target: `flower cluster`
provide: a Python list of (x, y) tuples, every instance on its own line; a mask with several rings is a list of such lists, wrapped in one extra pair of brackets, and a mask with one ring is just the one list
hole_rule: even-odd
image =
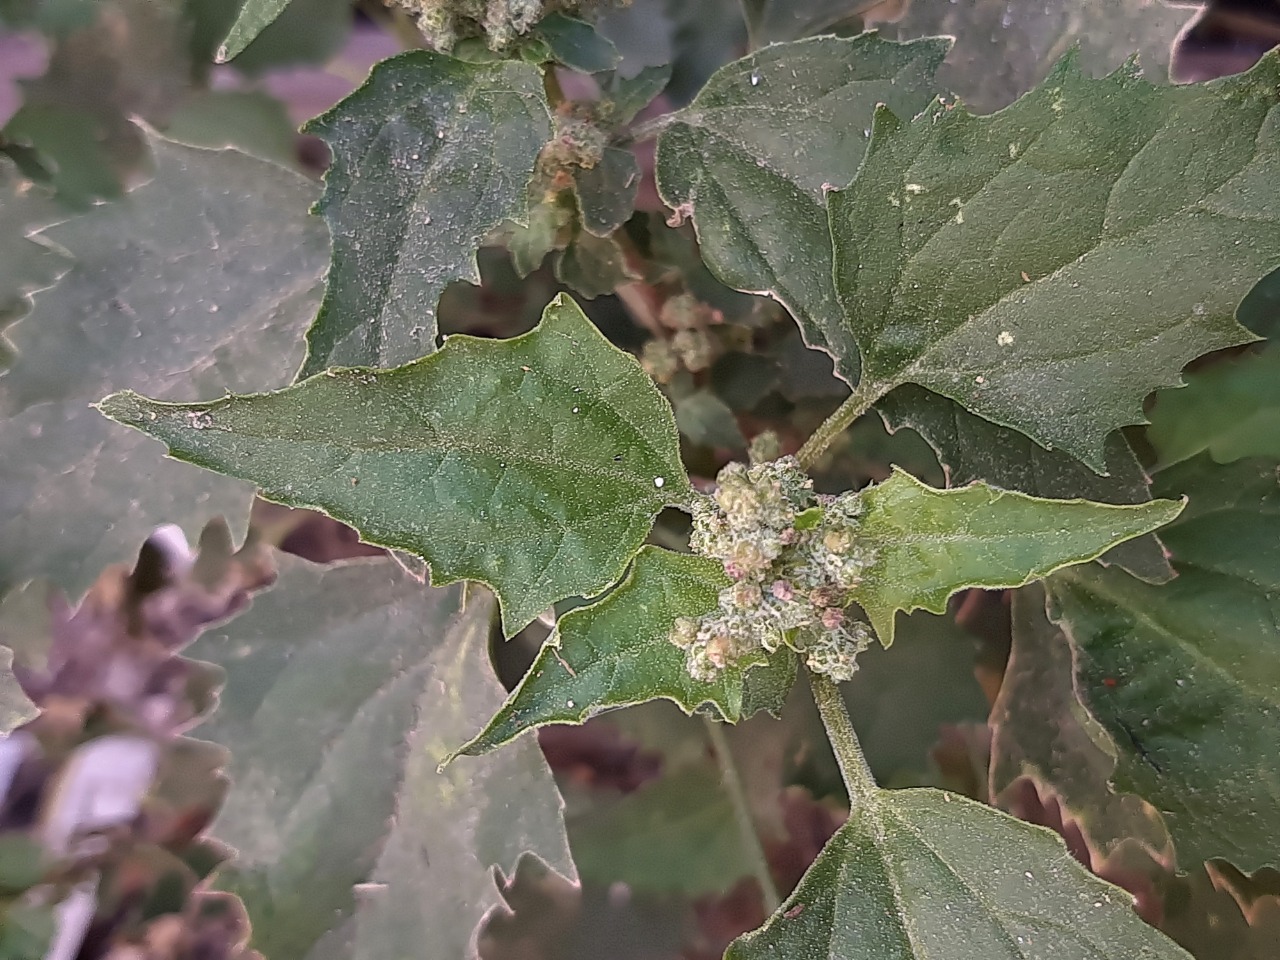
[(586, 14), (588, 8), (601, 5), (593, 0), (395, 0), (399, 4), (417, 17), (419, 26), (426, 39), (438, 50), (450, 51), (461, 38), (484, 35), (490, 48), (496, 51), (504, 50), (520, 37), (528, 32), (537, 21), (557, 10), (576, 15)]
[(718, 610), (700, 619), (680, 618), (674, 626), (670, 641), (685, 650), (687, 667), (693, 678), (711, 680), (728, 665), (752, 661), (785, 645), (805, 655), (808, 667), (837, 681), (850, 679), (856, 668), (856, 656), (875, 639), (866, 623), (848, 618), (845, 611), (864, 571), (876, 560), (873, 552), (860, 543), (857, 533), (862, 498), (854, 492), (835, 497), (819, 497), (793, 457), (749, 466), (732, 463), (719, 474), (716, 494), (697, 505), (691, 546), (696, 552), (719, 559), (734, 583), (720, 593)]

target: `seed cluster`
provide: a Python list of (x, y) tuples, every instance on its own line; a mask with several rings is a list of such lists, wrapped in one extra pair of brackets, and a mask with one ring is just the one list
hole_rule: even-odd
[(600, 3), (589, 0), (394, 0), (400, 5), (416, 16), (422, 33), (435, 49), (449, 52), (459, 40), (469, 37), (484, 35), (490, 48), (496, 51), (503, 51), (532, 28), (535, 23), (550, 13), (560, 10), (567, 13), (581, 15), (587, 11), (583, 8), (599, 7)]
[(720, 473), (716, 493), (696, 506), (691, 546), (695, 552), (720, 559), (734, 584), (720, 592), (718, 610), (700, 619), (680, 618), (673, 627), (670, 641), (685, 650), (687, 668), (695, 679), (712, 680), (724, 667), (757, 658), (762, 650), (771, 653), (784, 644), (803, 654), (809, 668), (839, 681), (849, 679), (856, 669), (856, 656), (875, 639), (869, 627), (844, 613), (864, 572), (875, 560), (874, 552), (858, 541), (857, 531), (863, 502), (856, 492), (828, 498), (814, 494), (810, 480), (792, 457), (754, 465), (730, 464)]

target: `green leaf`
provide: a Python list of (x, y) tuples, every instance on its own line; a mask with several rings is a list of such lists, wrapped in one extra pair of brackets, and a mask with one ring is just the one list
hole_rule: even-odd
[[(924, 437), (946, 469), (948, 486), (961, 486), (977, 479), (1001, 488), (1053, 499), (1086, 499), (1115, 505), (1150, 502), (1149, 480), (1125, 438), (1117, 431), (1104, 441), (1108, 476), (1100, 476), (1063, 451), (1047, 450), (1020, 433), (971, 414), (958, 404), (914, 385), (904, 385), (877, 403), (876, 408), (892, 431), (907, 427)], [(1157, 536), (1151, 535), (1124, 542), (1102, 556), (1103, 563), (1113, 563), (1148, 582), (1166, 582), (1174, 575)]]
[(1237, 302), (1280, 258), (1280, 194), (1272, 188), (1280, 169), (1280, 137), (1275, 136), (1280, 96), (1280, 56), (1269, 56), (1248, 74), (1201, 86), (1153, 87), (1128, 67), (1100, 81), (1087, 78), (1069, 54), (1039, 88), (1000, 113), (985, 118), (938, 104), (909, 124), (881, 108), (858, 180), (829, 199), (837, 289), (861, 353), (866, 390), (874, 395), (910, 381), (952, 398), (980, 416), (1025, 433), (1044, 446), (1062, 448), (1101, 473), (1106, 467), (1104, 439), (1114, 428), (1143, 421), (1142, 400), (1154, 388), (1177, 384), (1183, 364), (1202, 353), (1254, 339), (1233, 317)]
[(771, 43), (794, 40), (824, 32), (830, 32), (828, 28), (852, 20), (856, 22), (858, 16), (868, 4), (867, 0), (745, 0), (742, 5), (752, 46), (759, 47)]
[(670, 64), (646, 67), (633, 77), (624, 77), (615, 73), (602, 87), (602, 114), (612, 123), (619, 126), (630, 123), (638, 113), (664, 91), (671, 79), (672, 69)]
[(799, 323), (807, 341), (836, 355), (838, 373), (852, 384), (858, 381), (858, 357), (833, 290), (828, 227), (823, 214), (826, 188), (848, 184), (858, 169), (866, 147), (866, 135), (876, 103), (887, 102), (906, 117), (925, 107), (936, 89), (932, 78), (950, 43), (940, 38), (899, 45), (868, 34), (849, 40), (827, 37), (770, 46), (720, 69), (659, 140), (656, 172), (659, 191), (669, 206), (693, 217), (706, 263), (723, 282), (737, 289), (770, 294), (783, 303)]
[(76, 262), (56, 286), (36, 296), (31, 313), (6, 330), (17, 357), (0, 383), (0, 592), (24, 580), (47, 576), (78, 597), (103, 566), (133, 552), (159, 522), (174, 522), (194, 535), (210, 515), (224, 514), (241, 530), (254, 492), (247, 484), (215, 477), (163, 459), (163, 447), (108, 425), (88, 404), (111, 390), (132, 387), (172, 400), (285, 385), (302, 359), (302, 334), (314, 312), (325, 263), (325, 235), (320, 223), (305, 213), (316, 192), (308, 181), (277, 166), (230, 151), (206, 151), (151, 138), (157, 167), (154, 177), (121, 200), (40, 232), (40, 241), (70, 252)]
[(727, 405), (712, 392), (704, 389), (678, 399), (674, 403), (676, 420), (681, 433), (695, 444), (744, 452), (747, 445), (735, 417)]
[(1173, 863), (1173, 849), (1159, 812), (1139, 797), (1114, 791), (1110, 782), (1116, 766), (1117, 745), (1103, 727), (1081, 707), (1077, 690), (1072, 643), (1045, 615), (1045, 591), (1037, 584), (1015, 592), (1012, 601), (1012, 647), (1000, 690), (990, 714), (991, 740), (990, 782), (993, 802), (1019, 804), (1023, 778), (1030, 780), (1042, 801), (1054, 796), (1067, 821), (1074, 823), (1086, 844), (1095, 869), (1124, 842), (1136, 841), (1163, 863)]
[(1048, 957), (1064, 960), (1185, 960), (1190, 956), (1136, 915), (1130, 894), (1091, 875), (1070, 854), (1058, 835), (959, 796), (929, 789), (873, 792), (831, 839), (785, 903), (761, 929), (739, 938), (726, 951), (726, 960), (763, 960), (782, 957), (872, 960), (946, 957), (950, 960), (994, 960)]
[(554, 12), (539, 21), (533, 34), (546, 43), (555, 59), (566, 66), (584, 73), (595, 73), (614, 69), (620, 58), (617, 49), (611, 41), (599, 34), (591, 24), (558, 12)]
[(314, 506), (358, 528), (365, 540), (426, 558), (438, 586), (466, 578), (490, 584), (499, 594), (506, 633), (511, 636), (554, 602), (570, 596), (593, 596), (620, 578), (663, 506), (685, 504), (692, 494), (679, 457), (675, 424), (667, 402), (633, 358), (610, 345), (572, 300), (560, 296), (548, 307), (538, 328), (505, 342), (455, 335), (438, 354), (390, 371), (334, 370), (275, 393), (228, 397), (201, 404), (163, 404), (126, 391), (109, 397), (99, 405), (105, 414), (164, 441), (174, 457), (257, 483), (267, 498), (294, 506)]
[(734, 807), (717, 771), (708, 765), (689, 766), (650, 782), (610, 803), (602, 801), (570, 821), (569, 830), (577, 865), (584, 882), (604, 886), (621, 882), (640, 895), (649, 892), (699, 894), (717, 893), (729, 889), (737, 879), (752, 873), (753, 865), (735, 821)]
[(538, 69), (519, 62), (472, 64), (420, 49), (378, 63), (363, 86), (304, 128), (328, 142), (334, 156), (318, 211), (327, 218), (335, 243), (325, 300), (308, 337), (309, 350), (303, 376), (336, 364), (392, 367), (435, 350), (437, 302), (446, 285), (457, 279), (480, 282), (474, 253), (484, 238), (506, 220), (525, 221), (526, 191), (538, 153), (551, 134), (551, 123)]
[(863, 492), (864, 509), (857, 537), (877, 557), (854, 592), (854, 599), (864, 608), (884, 647), (893, 644), (895, 612), (922, 609), (941, 614), (950, 595), (968, 587), (1015, 588), (1061, 568), (1093, 560), (1117, 543), (1149, 532), (1175, 518), (1182, 510), (1180, 502), (1162, 501), (1133, 505), (1101, 504), (1083, 500), (1049, 500), (1001, 490), (979, 483), (951, 490), (936, 490), (895, 467), (891, 478)]
[(1052, 614), (1078, 650), (1076, 687), (1093, 716), (1106, 728), (1119, 755), (1114, 778), (1117, 789), (1138, 794), (1160, 810), (1184, 866), (1223, 856), (1246, 871), (1274, 861), (1280, 846), (1280, 669), (1280, 490), (1273, 461), (1245, 460), (1219, 467), (1203, 455), (1160, 473), (1157, 490), (1190, 494), (1190, 505), (1181, 519), (1162, 532), (1180, 576), (1159, 588), (1140, 583), (1119, 572), (1092, 567), (1061, 572), (1048, 581)]
[(297, 151), (295, 127), (282, 102), (261, 92), (223, 90), (219, 91), (203, 91), (186, 99), (173, 116), (165, 131), (167, 138), (183, 143), (210, 148), (232, 147), (246, 153), (289, 166), (297, 165)]
[(609, 236), (630, 217), (634, 209), (634, 201), (641, 177), (637, 160), (630, 150), (606, 146), (599, 161), (592, 167), (575, 171), (574, 184), (582, 217), (583, 229), (599, 238)]
[[(349, 0), (289, 0), (282, 12), (235, 57), (234, 69), (250, 76), (260, 75), (270, 69), (307, 64), (328, 64), (328, 73), (350, 76), (352, 84), (367, 72), (367, 60), (358, 52), (343, 47), (353, 24), (353, 8)], [(238, 15), (238, 4), (227, 0), (183, 0), (192, 23), (190, 46), (199, 76), (207, 75)], [(264, 0), (249, 0), (261, 7)]]
[[(572, 878), (557, 789), (535, 743), (517, 744), (499, 754), (436, 773), (443, 748), (485, 720), (504, 695), (488, 664), (487, 645), (493, 602), (474, 591), (461, 612), (460, 589), (427, 589), (388, 560), (359, 561), (322, 567), (281, 555), (279, 582), (241, 617), (197, 641), (190, 653), (223, 666), (229, 677), (217, 712), (199, 734), (230, 749), (232, 787), (212, 832), (237, 849), (237, 858), (220, 872), (219, 885), (243, 896), (253, 921), (254, 946), (270, 956), (303, 957), (321, 940), (344, 928), (368, 958), (392, 954), (415, 925), (426, 925), (442, 956), (463, 956), (474, 929), (498, 899), (489, 868), (510, 869), (523, 851), (534, 850)], [(360, 906), (359, 884), (384, 884), (375, 899)], [(406, 900), (414, 904), (403, 916), (381, 917), (383, 911)]]
[(1178, 463), (1206, 451), (1220, 464), (1250, 457), (1263, 457), (1280, 460), (1280, 352), (1272, 348), (1189, 374), (1186, 388), (1159, 392), (1148, 433), (1164, 465)]
[(988, 114), (1004, 107), (1042, 81), (1059, 52), (1077, 47), (1083, 68), (1095, 76), (1115, 69), (1136, 53), (1145, 73), (1160, 83), (1166, 79), (1174, 40), (1194, 13), (1175, 4), (1150, 3), (1145, 0), (1056, 0), (1052, 3), (1009, 4), (1006, 0), (970, 0), (953, 4), (936, 0), (897, 1), (901, 15), (892, 23), (882, 21), (877, 29), (895, 39), (941, 35), (955, 36), (956, 44), (938, 74), (942, 88), (955, 94), (978, 113)]
[(556, 278), (590, 300), (613, 292), (620, 286), (639, 278), (629, 268), (619, 243), (613, 237), (599, 238), (587, 232), (580, 232), (555, 259)]
[[(11, 164), (0, 159), (0, 326), (19, 317), (29, 309), (29, 298), (31, 294), (52, 284), (67, 268), (68, 260), (48, 245), (31, 239), (30, 235), (48, 224), (65, 218), (45, 192), (21, 176)], [(0, 367), (4, 366), (3, 344), (0, 342)]]
[(719, 561), (648, 546), (641, 549), (627, 578), (602, 600), (564, 615), (521, 682), (485, 727), (456, 751), (456, 755), (484, 754), (532, 729), (551, 723), (582, 723), (601, 711), (662, 698), (671, 700), (688, 714), (706, 703), (726, 720), (737, 721), (743, 714), (743, 681), (746, 670), (740, 665), (726, 669), (712, 683), (695, 680), (687, 671), (684, 652), (667, 639), (678, 617), (698, 617), (716, 609), (719, 591), (730, 584)]
[(117, 197), (127, 179), (135, 178), (146, 160), (147, 145), (136, 118), (160, 125), (189, 88), (190, 62), (181, 3), (150, 0), (97, 0), (93, 22), (55, 41), (46, 73), (40, 77), (22, 82), (24, 104), (3, 129), (7, 139), (34, 147), (62, 201), (81, 208), (95, 199)]
[(217, 51), (215, 57), (217, 62), (222, 63), (228, 62), (239, 54), (269, 25), (277, 19), (288, 5), (291, 0), (245, 0), (225, 39)]

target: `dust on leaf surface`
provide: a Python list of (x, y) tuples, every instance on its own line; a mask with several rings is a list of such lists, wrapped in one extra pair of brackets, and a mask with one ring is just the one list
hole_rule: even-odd
[(75, 261), (57, 284), (36, 296), (30, 314), (4, 330), (15, 355), (0, 384), (0, 589), (45, 576), (77, 597), (103, 566), (132, 551), (159, 522), (175, 522), (193, 535), (208, 517), (223, 514), (241, 531), (253, 493), (251, 486), (164, 460), (162, 446), (113, 427), (88, 406), (107, 392), (130, 387), (170, 401), (287, 385), (303, 356), (303, 332), (314, 313), (325, 263), (326, 237), (322, 224), (305, 212), (316, 193), (309, 181), (278, 166), (231, 151), (204, 151), (152, 137), (156, 175), (118, 202), (101, 206), (40, 232), (39, 239), (69, 252)]
[(945, 956), (957, 960), (1028, 960), (1047, 956), (1060, 960), (1187, 960), (1188, 954), (1134, 914), (1131, 894), (1094, 877), (1073, 858), (1058, 835), (959, 796), (929, 789), (873, 791), (828, 843), (788, 899), (762, 928), (737, 939), (726, 953), (726, 960), (770, 960), (774, 958), (876, 960), (890, 957), (914, 960)]
[(551, 121), (537, 68), (520, 62), (471, 63), (419, 49), (380, 62), (363, 85), (304, 129), (326, 141), (334, 154), (319, 207), (333, 234), (333, 259), (323, 306), (308, 336), (309, 349), (303, 376), (336, 365), (397, 366), (434, 351), (437, 334), (437, 303), (445, 287), (454, 280), (480, 281), (475, 252), (485, 237), (506, 220), (526, 220), (526, 189), (539, 151), (551, 135)]
[(1093, 716), (1107, 729), (1118, 755), (1114, 781), (1118, 789), (1139, 795), (1161, 811), (1183, 866), (1222, 856), (1247, 871), (1273, 862), (1280, 840), (1280, 670), (1280, 489), (1273, 460), (1243, 460), (1220, 466), (1203, 454), (1159, 473), (1157, 491), (1190, 496), (1186, 513), (1162, 532), (1180, 576), (1159, 588), (1141, 583), (1115, 570), (1084, 567), (1058, 573), (1048, 581), (1051, 614), (1078, 649), (1076, 685)]
[(633, 358), (609, 344), (571, 299), (561, 297), (549, 305), (538, 328), (505, 342), (454, 335), (440, 352), (394, 370), (343, 369), (328, 372), (276, 393), (225, 398), (201, 404), (166, 404), (129, 393), (116, 394), (99, 405), (105, 414), (164, 441), (174, 457), (257, 483), (267, 498), (290, 505), (316, 507), (357, 528), (366, 541), (414, 553), (429, 561), (436, 585), (467, 578), (492, 585), (499, 596), (506, 633), (516, 632), (554, 602), (573, 596), (594, 596), (621, 577), (663, 506), (687, 504), (692, 492), (679, 457), (677, 432), (670, 406)]
[(467, 760), (437, 773), (445, 749), (485, 720), (504, 697), (486, 656), (493, 599), (475, 590), (461, 609), (461, 588), (427, 589), (388, 559), (319, 566), (281, 555), (278, 585), (244, 615), (201, 639), (190, 654), (222, 666), (229, 676), (218, 711), (199, 734), (230, 749), (232, 787), (212, 833), (239, 851), (233, 865), (221, 871), (219, 885), (242, 896), (253, 920), (254, 946), (269, 956), (325, 956), (324, 940), (348, 939), (350, 957), (410, 957), (424, 943), (438, 944), (441, 956), (465, 956), (484, 913), (500, 902), (490, 868), (511, 869), (524, 851), (534, 851), (571, 879), (575, 876), (565, 837), (560, 798), (544, 760), (533, 742), (516, 744), (491, 757)]
[(1099, 472), (1106, 470), (1105, 436), (1122, 425), (1143, 422), (1142, 400), (1153, 388), (1177, 384), (1184, 364), (1202, 353), (1255, 339), (1233, 317), (1241, 297), (1280, 260), (1280, 193), (1273, 188), (1280, 171), (1280, 55), (1267, 56), (1249, 73), (1204, 85), (1156, 88), (1129, 66), (1097, 81), (1082, 74), (1073, 54), (1066, 56), (1039, 87), (1000, 113), (978, 118), (960, 106), (936, 104), (910, 123), (880, 107), (864, 163), (851, 187), (829, 197), (837, 292), (861, 352), (865, 389), (878, 393), (913, 382), (959, 402), (976, 414), (1024, 433), (1045, 447), (1063, 449)]
[[(601, 601), (563, 615), (524, 678), (495, 716), (457, 752), (470, 755), (488, 752), (527, 731), (549, 723), (581, 723), (601, 711), (662, 698), (671, 700), (687, 713), (706, 703), (731, 722), (743, 717), (745, 664), (733, 665), (711, 682), (698, 681), (688, 674), (685, 652), (670, 642), (669, 636), (677, 617), (697, 618), (715, 610), (720, 590), (731, 584), (718, 560), (645, 546), (641, 549), (627, 578)], [(788, 691), (780, 680), (766, 697), (761, 687), (752, 708), (778, 710)], [(784, 650), (772, 670), (786, 671), (782, 662), (790, 657)]]
[[(1098, 474), (1062, 450), (1047, 450), (1025, 435), (970, 413), (962, 405), (910, 383), (896, 389), (875, 405), (891, 431), (906, 427), (919, 433), (934, 450), (947, 473), (947, 486), (959, 486), (979, 480), (1001, 488), (1053, 499), (1081, 498), (1104, 503), (1130, 504), (1150, 502), (1150, 481), (1125, 438), (1117, 431), (1105, 438), (1106, 477)], [(1155, 534), (1120, 543), (1102, 557), (1103, 563), (1114, 563), (1147, 582), (1166, 582), (1174, 573)]]
[(864, 510), (855, 533), (859, 544), (876, 556), (852, 595), (868, 615), (885, 647), (893, 643), (895, 612), (922, 609), (941, 614), (950, 595), (970, 587), (1014, 588), (1065, 566), (1091, 561), (1118, 543), (1149, 532), (1176, 517), (1183, 505), (1169, 500), (1133, 505), (1110, 505), (1081, 500), (1051, 500), (1000, 490), (981, 483), (948, 490), (936, 490), (896, 468), (889, 479), (863, 492)]
[(898, 44), (865, 34), (852, 40), (828, 36), (771, 46), (719, 69), (658, 141), (656, 177), (662, 198), (674, 209), (692, 212), (705, 262), (724, 283), (739, 290), (769, 293), (783, 303), (796, 319), (810, 345), (829, 349), (837, 359), (837, 372), (851, 383), (858, 382), (858, 352), (846, 327), (833, 289), (825, 189), (848, 184), (860, 167), (876, 103), (887, 103), (907, 117), (924, 108), (937, 90), (932, 77), (950, 45), (944, 38)]

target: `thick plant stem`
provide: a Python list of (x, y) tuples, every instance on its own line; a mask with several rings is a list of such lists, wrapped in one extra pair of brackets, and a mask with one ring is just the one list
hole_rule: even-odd
[(741, 835), (744, 848), (751, 861), (754, 874), (761, 887), (766, 914), (772, 914), (780, 905), (781, 899), (774, 881), (747, 802), (746, 795), (733, 758), (728, 741), (721, 724), (709, 718), (704, 718), (705, 727), (721, 773), (722, 780), (730, 798), (737, 826)]
[(848, 793), (851, 812), (873, 798), (878, 788), (857, 738), (837, 684), (825, 676), (809, 671), (808, 676), (813, 696), (832, 747)]
[(820, 425), (799, 450), (796, 456), (802, 468), (809, 469), (836, 439), (842, 433), (859, 417), (868, 411), (888, 390), (888, 385), (871, 382), (868, 378), (864, 378), (850, 396)]

